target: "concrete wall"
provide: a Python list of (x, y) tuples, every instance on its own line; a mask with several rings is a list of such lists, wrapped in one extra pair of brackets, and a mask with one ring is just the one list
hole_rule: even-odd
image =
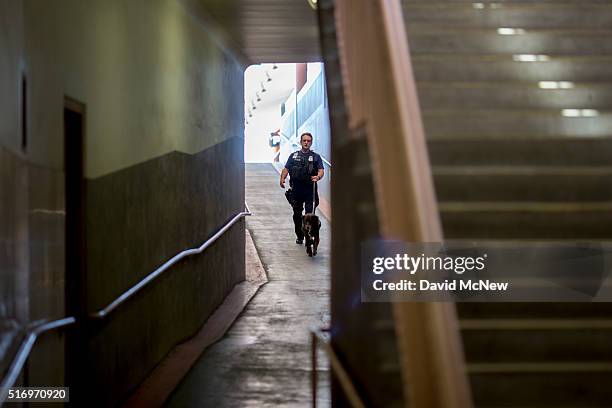
[[(312, 149), (331, 163), (331, 136), (329, 118), (329, 110), (325, 88), (325, 78), (321, 63), (308, 63), (307, 81), (304, 87), (297, 94), (298, 114), (298, 126), (297, 137), (295, 131), (295, 94), (293, 93), (288, 97), (286, 105), (287, 109), (282, 118), (282, 133), (286, 136), (281, 138), (281, 147), (280, 162), (283, 166), (291, 152), (301, 149), (298, 136), (305, 132), (311, 132), (314, 137)], [(324, 162), (325, 172), (325, 177), (319, 184), (319, 196), (327, 200), (331, 201), (331, 167)]]
[[(212, 40), (215, 36), (183, 7), (179, 0), (0, 0), (0, 140), (0, 232), (1, 236), (0, 317), (4, 325), (64, 316), (64, 226), (65, 220), (63, 156), (63, 105), (65, 95), (85, 104), (86, 246), (87, 310), (97, 310), (181, 250), (199, 245), (244, 206), (243, 126), (243, 68), (231, 53)], [(110, 322), (92, 329), (88, 350), (92, 388), (114, 391), (96, 392), (97, 405), (110, 405), (124, 398), (177, 342), (193, 334), (244, 274), (244, 223), (239, 223), (204, 255), (181, 263), (169, 274), (117, 312)], [(43, 338), (30, 361), (26, 381), (34, 386), (63, 382), (63, 336), (54, 334)], [(20, 95), (22, 71), (28, 82), (28, 148), (21, 149)]]
[[(23, 65), (23, 46), (24, 38), (22, 1), (0, 0), (0, 7), (0, 93), (0, 357), (15, 352), (17, 343), (23, 334), (23, 328), (29, 319), (29, 298), (28, 287), (30, 267), (29, 225), (36, 225), (36, 217), (28, 208), (28, 167), (21, 149), (21, 123), (19, 113), (22, 99), (21, 92), (21, 72)], [(0, 359), (0, 372), (7, 368), (8, 363), (7, 359)], [(43, 244), (37, 246), (36, 256), (44, 252)]]

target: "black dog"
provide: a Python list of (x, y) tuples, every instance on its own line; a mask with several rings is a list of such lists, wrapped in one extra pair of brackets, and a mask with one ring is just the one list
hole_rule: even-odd
[(317, 249), (319, 242), (319, 234), (321, 223), (317, 215), (313, 214), (304, 214), (302, 221), (302, 231), (304, 235), (305, 239), (305, 243), (307, 254), (312, 257), (317, 255)]

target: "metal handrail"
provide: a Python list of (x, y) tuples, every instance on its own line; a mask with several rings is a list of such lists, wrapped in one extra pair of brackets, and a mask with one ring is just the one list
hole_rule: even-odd
[(132, 297), (147, 285), (176, 263), (184, 258), (201, 253), (210, 246), (234, 224), (241, 218), (252, 215), (245, 201), (245, 207), (246, 211), (241, 212), (237, 214), (216, 233), (206, 241), (199, 247), (182, 251), (173, 257), (158, 268), (142, 279), (136, 284), (124, 292), (105, 307), (89, 315), (90, 318), (98, 320), (103, 319)]
[(66, 317), (54, 321), (38, 323), (30, 327), (26, 333), (25, 338), (20, 347), (12, 363), (7, 372), (6, 376), (0, 384), (0, 406), (5, 401), (10, 389), (17, 379), (38, 337), (44, 333), (56, 329), (72, 325), (76, 323), (76, 318), (72, 317)]
[[(252, 215), (247, 203), (245, 201), (245, 210), (237, 214), (218, 231), (199, 247), (183, 251), (176, 255), (122, 294), (104, 308), (96, 312), (89, 315), (89, 318), (98, 320), (106, 318), (106, 317), (170, 267), (185, 257), (201, 253), (209, 247), (222, 235), (241, 218)], [(75, 317), (66, 317), (61, 319), (48, 322), (43, 322), (32, 326), (27, 330), (25, 338), (15, 356), (13, 361), (0, 385), (0, 406), (3, 404), (11, 388), (17, 379), (38, 337), (47, 332), (75, 324), (77, 321)]]
[(312, 374), (311, 380), (312, 392), (312, 407), (316, 408), (317, 404), (317, 345), (321, 344), (328, 357), (334, 374), (338, 380), (351, 406), (355, 408), (365, 408), (365, 405), (354, 385), (350, 376), (338, 357), (329, 341), (324, 337), (323, 332), (330, 331), (317, 328), (311, 328), (311, 352)]

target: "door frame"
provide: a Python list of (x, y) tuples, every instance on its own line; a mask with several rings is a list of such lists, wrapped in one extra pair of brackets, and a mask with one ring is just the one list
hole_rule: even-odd
[[(84, 378), (86, 372), (87, 312), (86, 245), (86, 210), (85, 155), (86, 125), (86, 104), (65, 95), (62, 113), (63, 117), (64, 158), (63, 163), (64, 167), (65, 227), (64, 247), (65, 259), (65, 280), (64, 295), (66, 316), (74, 316), (77, 320), (77, 325), (68, 332), (65, 340), (65, 385), (72, 387), (71, 393), (71, 401), (79, 401), (86, 392)], [(80, 116), (80, 128), (76, 131), (68, 128), (68, 114), (76, 114)]]

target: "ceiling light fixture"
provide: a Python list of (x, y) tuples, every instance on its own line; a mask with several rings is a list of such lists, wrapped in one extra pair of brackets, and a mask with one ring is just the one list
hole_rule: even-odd
[(539, 88), (544, 89), (570, 89), (574, 88), (575, 84), (573, 82), (567, 81), (540, 81), (538, 84)]
[(316, 10), (317, 8), (317, 6), (318, 0), (307, 0), (309, 5), (310, 5), (313, 10)]
[(563, 109), (561, 113), (562, 113), (562, 116), (567, 117), (594, 117), (599, 116), (599, 111), (592, 109)]
[(525, 34), (525, 30), (521, 28), (498, 28), (496, 32), (500, 35), (520, 35)]
[[(487, 4), (480, 2), (474, 2), (476, 3), (472, 3), (472, 7), (475, 9), (481, 10), (486, 8), (487, 6)], [(503, 7), (502, 4), (498, 3), (489, 3), (488, 6), (489, 8), (494, 9), (498, 9)]]
[(546, 55), (536, 54), (516, 54), (512, 56), (513, 60), (513, 61), (520, 62), (542, 62), (549, 61), (550, 57)]

